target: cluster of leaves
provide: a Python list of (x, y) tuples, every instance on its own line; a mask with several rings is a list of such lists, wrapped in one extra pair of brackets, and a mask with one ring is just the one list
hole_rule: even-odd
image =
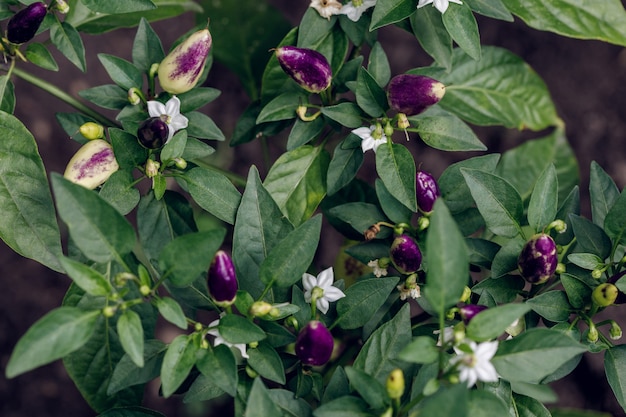
[[(144, 105), (129, 104), (129, 89), (165, 102), (171, 95), (158, 92), (150, 69), (166, 55), (149, 21), (199, 7), (194, 1), (71, 1), (65, 20), (50, 12), (40, 29), (71, 62), (85, 70), (81, 33), (99, 33), (120, 27), (138, 25), (130, 62), (106, 53), (97, 56), (113, 82), (83, 91), (79, 96), (96, 105), (119, 113), (114, 121), (79, 103), (79, 113), (56, 114), (61, 126), (80, 143), (88, 140), (75, 132), (88, 120), (103, 124), (121, 168), (96, 192), (51, 174), (52, 192), (33, 136), (14, 115), (15, 94), (10, 75), (37, 82), (15, 64), (0, 78), (2, 143), (3, 167), (0, 194), (2, 239), (17, 252), (73, 279), (62, 306), (42, 317), (19, 341), (5, 372), (10, 378), (60, 358), (86, 400), (101, 415), (155, 415), (140, 408), (144, 384), (160, 376), (162, 396), (184, 395), (185, 401), (207, 401), (226, 394), (234, 398), (236, 415), (402, 415), (419, 411), (422, 415), (551, 416), (544, 404), (555, 396), (547, 384), (572, 372), (585, 352), (605, 352), (606, 375), (620, 404), (626, 409), (626, 353), (603, 334), (589, 336), (599, 309), (590, 296), (594, 289), (624, 269), (626, 196), (597, 164), (591, 167), (592, 220), (581, 217), (577, 165), (545, 84), (522, 59), (503, 49), (481, 45), (474, 13), (511, 22), (515, 14), (533, 27), (579, 38), (594, 38), (626, 46), (626, 13), (617, 0), (584, 7), (571, 0), (551, 2), (505, 0), (453, 3), (443, 15), (431, 7), (417, 9), (415, 0), (381, 0), (355, 23), (343, 15), (325, 19), (309, 7), (298, 26), (285, 33), (259, 33), (259, 20), (285, 27), (278, 14), (261, 2), (202, 2), (207, 14), (199, 13), (198, 22), (213, 18), (214, 54), (239, 75), (253, 102), (242, 114), (229, 145), (236, 146), (289, 129), (286, 151), (274, 161), (264, 180), (253, 165), (239, 188), (205, 161), (214, 150), (205, 140), (226, 140), (224, 133), (199, 109), (219, 96), (219, 90), (200, 86), (178, 96), (189, 124), (156, 152), (143, 149), (136, 140), (137, 126), (149, 116)], [(483, 154), (449, 166), (438, 179), (441, 194), (431, 214), (421, 213), (416, 198), (416, 164), (408, 143), (395, 143), (391, 137), (374, 153), (377, 178), (373, 185), (358, 179), (365, 157), (353, 129), (378, 123), (391, 126), (397, 119), (390, 111), (385, 89), (393, 74), (376, 32), (392, 23), (410, 32), (435, 63), (408, 71), (436, 78), (447, 86), (445, 98), (425, 112), (409, 118), (413, 138), (441, 151), (486, 151), (468, 124), (502, 126), (552, 132), (502, 154)], [(425, 258), (417, 279), (424, 295), (416, 300), (423, 313), (411, 314), (411, 302), (401, 300), (396, 287), (407, 278), (397, 271), (380, 279), (364, 272), (336, 283), (346, 294), (320, 319), (336, 336), (339, 354), (327, 366), (313, 369), (301, 364), (291, 350), (298, 330), (312, 318), (300, 281), (304, 272), (311, 272), (322, 233), (322, 218), (353, 242), (344, 252), (362, 264), (389, 257), (393, 227), (383, 227), (373, 240), (364, 241), (361, 233), (373, 225), (399, 225), (417, 239)], [(526, 328), (509, 340), (502, 340), (492, 362), (501, 380), (471, 389), (454, 381), (448, 365), (454, 354), (439, 346), (434, 331), (453, 325), (475, 343), (498, 339), (515, 320)], [(517, 272), (517, 257), (531, 234), (544, 231), (556, 219), (566, 222), (568, 230), (555, 236), (564, 270), (545, 284), (529, 286)], [(279, 45), (294, 45), (324, 53), (334, 74), (331, 88), (319, 95), (307, 93), (283, 72), (276, 58), (258, 52)], [(209, 294), (205, 275), (217, 249), (230, 246), (239, 284), (234, 308), (218, 308)], [(489, 306), (465, 327), (453, 314), (467, 286), (472, 292), (464, 302)], [(54, 71), (57, 66), (43, 43), (29, 43), (23, 53), (26, 59)], [(400, 367), (409, 385), (399, 398), (392, 398), (384, 385), (390, 373)], [(159, 315), (180, 329), (180, 334), (167, 345), (153, 336)], [(136, 186), (146, 177), (146, 162), (159, 160), (161, 167), (143, 196)], [(56, 214), (68, 226), (70, 240), (64, 256)], [(253, 314), (255, 300), (272, 304), (272, 314)], [(247, 359), (238, 358), (227, 345), (247, 344)], [(206, 336), (216, 329), (228, 344), (212, 345)], [(1, 18), (11, 17), (14, 2), (0, 4)], [(298, 117), (296, 109), (303, 106), (316, 113), (311, 119)], [(166, 178), (173, 178), (177, 187), (169, 187)], [(187, 166), (173, 164), (182, 157)], [(132, 212), (136, 228), (126, 217)]]

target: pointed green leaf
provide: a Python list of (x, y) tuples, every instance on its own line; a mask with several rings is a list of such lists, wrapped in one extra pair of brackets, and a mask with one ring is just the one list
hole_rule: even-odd
[(169, 322), (184, 330), (187, 329), (188, 326), (186, 317), (179, 303), (174, 299), (170, 297), (162, 297), (160, 298), (155, 298), (154, 303), (158, 310), (161, 315)]
[(474, 316), (467, 327), (467, 334), (470, 339), (477, 341), (485, 341), (494, 339), (500, 336), (505, 330), (508, 327), (525, 314), (532, 308), (526, 304), (508, 304), (487, 309)]
[(144, 367), (144, 335), (140, 316), (132, 310), (125, 310), (117, 321), (117, 329), (121, 344), (124, 350), (135, 364), (139, 367)]
[(233, 314), (227, 314), (220, 319), (218, 327), (220, 335), (227, 341), (234, 344), (244, 343), (245, 344), (259, 341), (266, 337), (265, 332), (259, 327), (251, 321), (244, 317)]
[(265, 378), (284, 385), (286, 380), (284, 367), (281, 358), (276, 351), (268, 344), (264, 342), (260, 342), (256, 348), (251, 348), (247, 350), (249, 356), (247, 363), (260, 375)]
[(462, 50), (475, 60), (480, 60), (481, 56), (481, 47), (478, 26), (471, 9), (466, 3), (462, 5), (452, 5), (442, 16), (443, 23), (446, 29), (452, 38), (459, 46)]
[(184, 381), (195, 364), (196, 358), (196, 353), (198, 349), (189, 335), (179, 335), (170, 343), (163, 359), (161, 370), (161, 380), (163, 397), (167, 398), (173, 394)]
[(399, 280), (397, 277), (388, 277), (383, 280), (375, 278), (358, 281), (345, 290), (345, 296), (337, 301), (337, 308), (338, 318), (335, 324), (345, 329), (355, 329), (365, 325), (383, 304), (389, 295), (395, 288)]
[(6, 75), (2, 75), (0, 78), (0, 110), (9, 114), (13, 114), (15, 107), (15, 99), (14, 86), (10, 78)]
[(542, 231), (548, 224), (554, 220), (557, 212), (558, 202), (558, 182), (556, 170), (554, 165), (550, 164), (543, 172), (538, 179), (532, 192), (528, 208), (528, 214), (527, 214), (529, 225), (537, 232)]
[(604, 230), (585, 218), (571, 213), (569, 217), (577, 242), (583, 251), (596, 255), (603, 260), (607, 258), (611, 250), (611, 242)]
[(416, 132), (425, 143), (433, 148), (448, 151), (483, 151), (487, 149), (485, 145), (481, 142), (470, 127), (458, 117), (452, 113), (437, 107), (432, 107), (418, 116), (409, 118), (409, 119), (415, 127), (411, 127), (406, 131)]
[(60, 259), (62, 265), (68, 276), (82, 289), (89, 294), (96, 296), (107, 296), (113, 291), (113, 287), (106, 277), (101, 274), (97, 271), (82, 263), (63, 256)]
[(462, 384), (457, 384), (439, 391), (423, 402), (419, 412), (421, 415), (428, 416), (433, 416), (437, 415), (446, 416), (465, 417), (469, 415), (468, 412), (469, 390)]
[(466, 2), (470, 7), (474, 11), (485, 16), (509, 22), (513, 22), (514, 18), (507, 8), (503, 3), (503, 0), (466, 0)]
[(54, 58), (47, 48), (43, 44), (35, 42), (29, 42), (26, 49), (24, 52), (24, 55), (28, 61), (38, 66), (47, 70), (54, 71), (58, 71), (58, 65)]
[(399, 357), (400, 359), (410, 363), (427, 364), (436, 362), (439, 357), (439, 350), (436, 345), (436, 340), (429, 336), (418, 336), (400, 352)]
[(188, 186), (189, 192), (198, 205), (220, 219), (232, 225), (241, 199), (241, 195), (228, 178), (217, 172), (207, 168), (196, 167), (184, 173), (182, 177)]
[(364, 158), (361, 147), (350, 147), (344, 148), (343, 143), (348, 141), (355, 135), (351, 135), (342, 142), (339, 143), (335, 149), (333, 156), (328, 166), (327, 179), (327, 191), (328, 195), (333, 195), (352, 181), (362, 165)]
[(399, 202), (389, 191), (385, 185), (380, 179), (375, 179), (375, 186), (378, 199), (382, 209), (386, 216), (395, 223), (410, 222), (413, 212), (404, 205)]
[(100, 196), (119, 211), (121, 215), (126, 215), (129, 213), (136, 207), (140, 200), (140, 192), (134, 185), (135, 180), (130, 171), (123, 170), (119, 170), (112, 174), (107, 181), (101, 188), (99, 194)]
[(592, 219), (595, 224), (601, 227), (604, 225), (604, 221), (607, 214), (619, 196), (620, 192), (614, 181), (597, 162), (592, 161), (590, 168), (589, 190), (591, 207)]
[(323, 131), (326, 126), (326, 123), (323, 117), (318, 117), (312, 121), (304, 121), (299, 118), (297, 118), (290, 132), (287, 144), (287, 150), (290, 151), (308, 143), (317, 138)]
[(619, 345), (606, 350), (604, 358), (604, 366), (607, 379), (616, 398), (624, 410), (626, 410), (626, 345)]
[(379, 117), (383, 115), (388, 106), (386, 94), (371, 74), (364, 68), (360, 67), (358, 73), (356, 91), (356, 102), (361, 109), (372, 117)]
[(379, 0), (376, 4), (372, 16), (372, 21), (369, 30), (372, 31), (380, 27), (401, 21), (416, 11), (416, 0)]
[(301, 103), (306, 101), (305, 96), (300, 92), (287, 92), (282, 94), (281, 94), (265, 105), (256, 119), (257, 124), (268, 122), (293, 119), (297, 117), (296, 110)]
[(403, 145), (389, 142), (379, 147), (376, 154), (376, 169), (380, 178), (393, 196), (413, 212), (417, 212), (416, 189), (416, 182), (415, 175), (416, 169), (413, 157), (409, 150)]
[(142, 73), (148, 73), (152, 64), (161, 62), (165, 55), (160, 39), (156, 33), (145, 18), (141, 18), (133, 43), (132, 56), (133, 63)]
[(370, 406), (373, 409), (381, 409), (390, 405), (390, 399), (386, 389), (380, 382), (364, 372), (353, 367), (346, 367), (345, 371), (352, 386)]
[(140, 368), (133, 362), (126, 353), (116, 365), (107, 388), (107, 395), (111, 396), (116, 393), (128, 387), (145, 383), (159, 376), (163, 357), (167, 347), (164, 343), (159, 340), (151, 339), (145, 341), (144, 348), (144, 366)]
[(102, 54), (98, 54), (98, 58), (110, 77), (117, 85), (126, 90), (133, 88), (141, 88), (143, 84), (143, 77), (141, 72), (131, 63), (121, 58), (112, 55), (100, 53)]
[(236, 359), (228, 346), (222, 344), (209, 349), (204, 349), (199, 352), (196, 365), (202, 374), (212, 379), (215, 383), (219, 387), (230, 395), (235, 396), (237, 392), (237, 387), (238, 379)]
[(277, 416), (281, 415), (281, 411), (273, 401), (261, 378), (255, 378), (248, 396), (244, 415), (247, 417), (258, 417)]
[(76, 28), (67, 22), (59, 22), (58, 20), (50, 27), (50, 37), (52, 42), (65, 57), (83, 72), (86, 70), (86, 65), (84, 44)]
[(376, 42), (373, 46), (369, 54), (367, 70), (373, 77), (381, 88), (385, 88), (391, 77), (391, 72), (389, 62), (384, 50), (379, 42)]
[(321, 109), (322, 114), (348, 128), (352, 128), (352, 129), (360, 127), (363, 123), (361, 110), (355, 103), (349, 102), (344, 102), (331, 106), (326, 106)]
[(604, 229), (606, 233), (611, 239), (614, 245), (626, 243), (626, 190), (624, 190), (617, 198), (607, 213), (604, 222)]
[(95, 12), (113, 14), (117, 14), (141, 11), (147, 11), (156, 8), (156, 6), (151, 0), (110, 0), (105, 3), (100, 2), (96, 0), (83, 0), (83, 3), (89, 8)]
[(225, 140), (225, 135), (213, 120), (205, 114), (197, 111), (192, 111), (185, 114), (189, 121), (188, 124), (187, 132), (190, 137), (222, 141)]
[(443, 25), (441, 13), (436, 9), (432, 7), (424, 7), (418, 12), (411, 15), (411, 26), (414, 34), (422, 47), (435, 61), (439, 66), (443, 67), (447, 70), (451, 70), (452, 60), (452, 39), (450, 35)]

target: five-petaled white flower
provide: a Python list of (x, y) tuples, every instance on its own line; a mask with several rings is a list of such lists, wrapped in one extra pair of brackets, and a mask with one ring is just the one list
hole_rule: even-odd
[(462, 4), (463, 3), (459, 0), (419, 0), (419, 2), (416, 8), (420, 8), (427, 5), (432, 3), (434, 7), (438, 9), (441, 13), (445, 13), (448, 7), (450, 2), (458, 4)]
[(382, 267), (380, 264), (378, 259), (374, 259), (376, 260), (372, 260), (367, 263), (368, 266), (373, 269), (373, 273), (378, 279), (382, 276), (387, 276), (388, 272), (386, 267)]
[(317, 308), (323, 313), (326, 314), (329, 308), (329, 303), (336, 301), (346, 295), (339, 289), (333, 286), (334, 276), (332, 266), (320, 272), (317, 277), (305, 272), (302, 277), (303, 286), (305, 291), (304, 295), (306, 303), (311, 303), (314, 297), (315, 299)]
[(341, 8), (340, 13), (346, 15), (351, 21), (357, 22), (361, 17), (364, 12), (371, 7), (375, 6), (377, 0), (352, 0), (346, 4)]
[(208, 330), (207, 333), (215, 337), (213, 345), (216, 346), (223, 344), (229, 347), (233, 347), (239, 350), (243, 358), (247, 358), (249, 357), (246, 351), (246, 344), (242, 343), (236, 344), (231, 343), (225, 340), (221, 335), (217, 327), (219, 324), (220, 318), (210, 323), (208, 327), (213, 329)]
[(147, 102), (149, 117), (161, 117), (163, 121), (165, 121), (168, 127), (168, 140), (171, 139), (175, 132), (188, 126), (188, 119), (180, 113), (180, 101), (176, 96), (172, 96), (165, 104), (155, 100)]
[(498, 341), (485, 342), (478, 344), (472, 341), (465, 341), (462, 346), (455, 346), (454, 351), (458, 355), (451, 360), (451, 364), (458, 366), (460, 381), (466, 383), (468, 388), (472, 387), (477, 381), (490, 382), (498, 382), (498, 373), (490, 361), (497, 351), (498, 345)]
[(383, 132), (380, 138), (373, 138), (373, 134), (377, 127), (373, 125), (369, 127), (363, 127), (353, 130), (352, 129), (352, 133), (358, 136), (362, 139), (361, 145), (363, 153), (369, 150), (373, 150), (375, 152), (380, 145), (386, 143), (387, 139)]
[(311, 7), (317, 10), (321, 17), (325, 18), (330, 20), (330, 16), (339, 14), (342, 7), (342, 3), (337, 0), (312, 0), (310, 6)]

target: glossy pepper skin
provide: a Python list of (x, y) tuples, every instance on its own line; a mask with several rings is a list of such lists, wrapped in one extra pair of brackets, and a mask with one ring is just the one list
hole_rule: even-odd
[[(607, 281), (609, 283), (614, 284), (621, 278), (626, 275), (626, 271), (622, 271), (617, 274), (610, 277)], [(626, 294), (621, 291), (620, 292), (618, 288), (618, 294), (615, 301), (615, 304), (622, 304), (626, 303)]]
[(441, 195), (439, 187), (434, 177), (430, 173), (420, 170), (416, 174), (416, 195), (418, 206), (422, 212), (427, 213), (432, 212), (436, 200)]
[(164, 90), (172, 94), (181, 94), (190, 91), (198, 82), (203, 72), (212, 44), (212, 37), (210, 32), (207, 28), (194, 33), (176, 47), (163, 59), (159, 65), (157, 74), (158, 74), (159, 83)]
[(166, 122), (159, 117), (151, 117), (140, 124), (137, 133), (137, 137), (140, 144), (147, 149), (158, 149), (162, 147), (167, 140), (169, 132), (169, 128)]
[(220, 250), (216, 253), (208, 271), (208, 285), (209, 293), (218, 306), (227, 306), (232, 304), (235, 300), (238, 288), (238, 284), (235, 271), (234, 265), (229, 255), (224, 250)]
[(553, 239), (548, 234), (540, 233), (531, 237), (522, 250), (518, 258), (518, 268), (523, 278), (528, 282), (534, 284), (540, 284), (545, 282), (555, 273), (558, 261), (557, 247)]
[(47, 13), (47, 7), (45, 3), (41, 2), (36, 2), (29, 5), (15, 14), (9, 21), (7, 27), (7, 39), (14, 44), (19, 44), (27, 42), (32, 39), (35, 35)]
[(297, 356), (303, 364), (311, 366), (321, 366), (327, 363), (331, 357), (334, 345), (334, 341), (331, 333), (322, 322), (315, 320), (309, 322), (300, 330), (295, 343), (295, 351)]
[(70, 160), (64, 174), (65, 178), (88, 189), (93, 189), (101, 185), (115, 172), (119, 169), (112, 147), (107, 141), (100, 139), (94, 139), (83, 145)]
[(305, 48), (300, 48), (292, 46), (284, 46), (275, 49), (275, 54), (282, 69), (304, 89), (312, 93), (318, 93), (325, 90), (330, 86), (332, 79), (332, 70), (326, 58), (320, 53), (314, 50)]
[(397, 112), (410, 116), (416, 115), (421, 113), (431, 106), (439, 102), (445, 93), (445, 86), (440, 82), (427, 76), (410, 74), (401, 74), (392, 78), (389, 83), (387, 89), (387, 96), (390, 107)]
[(459, 313), (464, 323), (467, 324), (472, 320), (474, 316), (487, 309), (487, 307), (483, 305), (468, 304), (459, 308)]
[(403, 234), (395, 238), (390, 248), (390, 258), (395, 268), (400, 272), (404, 274), (411, 274), (420, 269), (422, 258), (422, 253), (415, 239), (408, 235)]

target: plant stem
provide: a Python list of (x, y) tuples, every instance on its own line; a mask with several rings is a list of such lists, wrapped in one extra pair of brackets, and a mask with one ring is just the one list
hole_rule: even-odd
[(52, 95), (68, 104), (87, 116), (92, 118), (102, 125), (113, 127), (119, 126), (116, 122), (104, 116), (85, 105), (59, 88), (42, 79), (19, 68), (15, 67), (13, 70), (13, 74), (26, 81), (38, 87)]

